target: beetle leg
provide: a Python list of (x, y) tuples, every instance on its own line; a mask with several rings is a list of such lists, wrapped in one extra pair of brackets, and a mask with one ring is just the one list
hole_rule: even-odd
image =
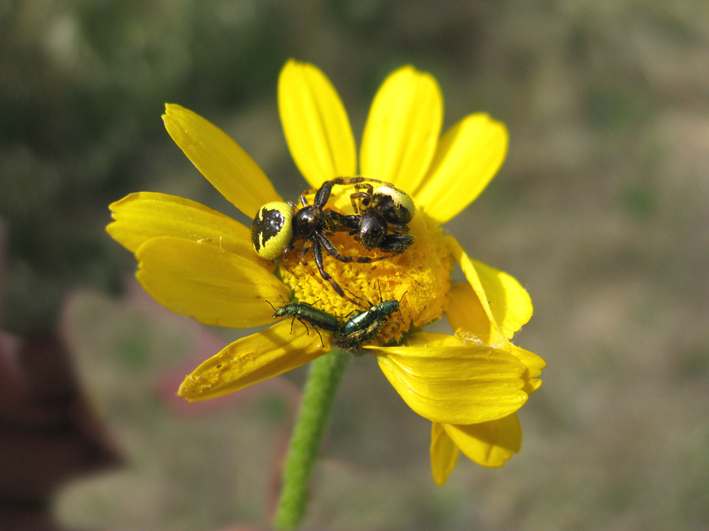
[[(295, 315), (293, 320), (292, 323), (293, 325), (293, 321), (296, 319), (303, 324), (306, 329), (306, 334), (309, 335), (309, 329), (307, 325), (307, 322), (299, 316)], [(292, 326), (291, 328), (291, 334), (292, 332)], [(314, 325), (313, 326), (315, 329)], [(317, 332), (317, 327), (316, 330)], [(318, 334), (319, 336), (319, 331)]]

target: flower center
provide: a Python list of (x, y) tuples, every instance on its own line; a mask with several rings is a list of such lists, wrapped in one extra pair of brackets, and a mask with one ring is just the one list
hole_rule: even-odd
[[(317, 308), (337, 317), (343, 319), (386, 301), (399, 300), (399, 311), (389, 317), (376, 342), (381, 345), (400, 342), (405, 334), (440, 318), (445, 310), (453, 261), (443, 242), (442, 232), (438, 225), (418, 209), (413, 219), (409, 224), (409, 234), (414, 237), (414, 243), (404, 252), (386, 259), (369, 263), (348, 263), (340, 261), (323, 251), (324, 270), (341, 286), (348, 298), (338, 295), (327, 281), (319, 273), (311, 251), (301, 260), (300, 247), (289, 253), (279, 262), (280, 273), (284, 283), (290, 287), (296, 300), (309, 303)], [(377, 257), (386, 254), (378, 250), (367, 251), (346, 233), (337, 233), (328, 237), (341, 255)]]

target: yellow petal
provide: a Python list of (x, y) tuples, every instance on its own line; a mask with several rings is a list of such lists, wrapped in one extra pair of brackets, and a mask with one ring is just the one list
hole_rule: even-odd
[(542, 374), (542, 369), (547, 365), (542, 358), (535, 354), (519, 347), (507, 341), (503, 349), (511, 353), (524, 364), (527, 369), (523, 377), (524, 385), (521, 389), (530, 396), (535, 391), (541, 386), (542, 382), (538, 377)]
[(289, 60), (281, 71), (278, 87), (278, 98), (280, 117), (289, 149), (300, 172), (313, 187), (318, 187), (325, 181), (338, 176), (353, 176), (356, 172), (356, 148), (353, 135), (346, 111), (335, 89), (325, 75), (316, 67), (310, 64)]
[(500, 419), (473, 425), (444, 425), (445, 431), (462, 452), (472, 460), (481, 465), (489, 467), (501, 467), (515, 453), (519, 452), (521, 444), (522, 431), (517, 415), (514, 413), (506, 417)]
[[(459, 346), (466, 344), (461, 339), (453, 335), (443, 333), (421, 332), (416, 332), (416, 333), (409, 335), (406, 341), (406, 345), (410, 347), (434, 347)], [(373, 346), (363, 346), (364, 349), (374, 350), (377, 348)]]
[(231, 252), (256, 261), (260, 261), (252, 248), (250, 230), (239, 222), (199, 203), (179, 197), (160, 193), (142, 192), (131, 194), (110, 205), (114, 221), (106, 227), (108, 233), (131, 252), (135, 252), (148, 239), (161, 236), (169, 236), (213, 244)]
[(260, 207), (267, 202), (282, 200), (267, 177), (251, 157), (235, 142), (219, 128), (195, 113), (176, 104), (166, 104), (166, 112), (163, 116), (165, 126), (169, 134), (189, 159), (209, 182), (229, 201), (250, 218), (254, 217)]
[(468, 281), (475, 292), (485, 312), (505, 337), (510, 338), (531, 318), (533, 310), (530, 296), (514, 277), (477, 261), (469, 259), (458, 243), (454, 238), (447, 236), (445, 241), (454, 258), (460, 265)]
[(363, 135), (360, 159), (361, 174), (393, 183), (404, 191), (415, 190), (428, 169), (435, 152), (443, 118), (443, 103), (441, 91), (434, 77), (427, 73), (419, 72), (409, 65), (395, 71), (386, 79), (376, 95), (372, 104)]
[(276, 305), (280, 300), (290, 298), (286, 287), (265, 268), (255, 262), (211, 244), (170, 237), (160, 237), (148, 240), (136, 251), (136, 257), (139, 261), (139, 269), (136, 276), (147, 292), (161, 304), (175, 312), (195, 319), (205, 324), (236, 328), (265, 325), (271, 323), (273, 310), (266, 300)]
[(515, 278), (508, 274), (475, 260), (471, 261), (477, 272), (499, 328), (504, 335), (510, 339), (522, 326), (528, 322), (532, 315), (533, 309), (531, 298), (528, 293)]
[(330, 351), (330, 336), (322, 333), (323, 347), (319, 336), (314, 333), (307, 333), (303, 327), (297, 326), (291, 331), (291, 322), (286, 320), (278, 323), (263, 331), (238, 340), (229, 345), (220, 352), (199, 365), (181, 384), (178, 394), (190, 401), (195, 401), (214, 398), (236, 391), (303, 365)]
[(502, 350), (475, 345), (457, 346), (407, 347), (374, 347), (380, 367), (391, 383), (410, 407), (418, 414), (430, 420), (444, 423), (467, 424), (483, 422), (503, 417), (519, 409), (527, 399), (527, 394), (522, 391), (523, 382), (521, 378), (525, 368), (514, 356)]
[(424, 208), (427, 213), (440, 223), (448, 221), (475, 200), (499, 169), (506, 155), (508, 135), (504, 124), (493, 120), (487, 114), (475, 114), (467, 117), (447, 131), (441, 139), (427, 175), (419, 188), (412, 194), (417, 206)]
[(458, 448), (445, 431), (442, 424), (433, 421), (432, 426), (430, 454), (433, 479), (437, 485), (443, 485), (446, 481), (449, 475), (455, 467), (460, 452)]
[(482, 344), (495, 345), (495, 326), (491, 321), (484, 309), (479, 298), (469, 283), (464, 282), (453, 285), (450, 292), (449, 301), (446, 311), (446, 317), (453, 330), (461, 330), (467, 334), (471, 334), (479, 339)]
[(449, 303), (446, 313), (450, 325), (456, 332), (471, 335), (481, 343), (503, 349), (512, 354), (524, 364), (527, 369), (523, 377), (525, 383), (523, 390), (529, 395), (541, 385), (541, 381), (535, 379), (542, 373), (541, 369), (546, 365), (543, 359), (530, 351), (521, 348), (511, 343), (489, 320), (483, 309), (479, 299), (468, 282), (452, 286)]
[(524, 364), (528, 371), (527, 376), (534, 378), (542, 374), (542, 369), (546, 366), (546, 362), (539, 356), (527, 350), (508, 342), (503, 348), (512, 354)]

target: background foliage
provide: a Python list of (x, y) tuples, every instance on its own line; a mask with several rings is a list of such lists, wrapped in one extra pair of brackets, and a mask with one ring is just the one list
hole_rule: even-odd
[(433, 486), (428, 463), (429, 424), (413, 415), (385, 381), (371, 358), (350, 363), (314, 486), (309, 525), (321, 529), (699, 529), (709, 518), (709, 326), (709, 178), (709, 4), (687, 0), (437, 2), (430, 0), (263, 0), (82, 1), (22, 0), (0, 2), (0, 212), (6, 234), (2, 328), (17, 335), (37, 335), (58, 329), (67, 342), (82, 385), (127, 463), (123, 468), (67, 484), (54, 500), (57, 517), (68, 526), (215, 530), (238, 524), (266, 524), (274, 487), (273, 480), (303, 371), (210, 406), (189, 407), (172, 398), (177, 381), (199, 360), (239, 333), (204, 329), (152, 306), (127, 279), (134, 270), (133, 258), (105, 235), (109, 203), (133, 191), (148, 190), (182, 195), (237, 215), (172, 144), (160, 121), (164, 101), (182, 104), (222, 127), (254, 157), (287, 198), (306, 187), (290, 159), (277, 121), (276, 86), (279, 69), (290, 56), (319, 65), (338, 87), (359, 136), (376, 87), (390, 70), (408, 62), (437, 76), (446, 99), (446, 126), (473, 111), (485, 111), (508, 124), (511, 140), (507, 163), (480, 199), (447, 227), (473, 257), (516, 275), (534, 297), (535, 315), (517, 340), (547, 360), (543, 386), (521, 413), (524, 432), (523, 451), (502, 469), (485, 470), (463, 459), (444, 488)]

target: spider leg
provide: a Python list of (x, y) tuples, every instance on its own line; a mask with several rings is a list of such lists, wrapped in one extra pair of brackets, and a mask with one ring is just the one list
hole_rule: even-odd
[(315, 208), (321, 210), (326, 204), (331, 194), (333, 186), (336, 184), (341, 184), (339, 181), (342, 179), (334, 179), (324, 183), (317, 191), (315, 196), (314, 203)]
[(300, 258), (301, 264), (305, 265), (307, 262), (306, 258), (307, 252), (312, 248), (308, 247), (303, 247), (301, 250), (300, 254)]
[(359, 222), (360, 216), (354, 215), (346, 215), (330, 209), (322, 209), (320, 226), (323, 232), (330, 233), (349, 231), (351, 230), (358, 231), (359, 229)]
[(324, 235), (318, 235), (317, 240), (325, 249), (328, 254), (342, 262), (349, 263), (353, 262), (358, 263), (369, 263), (389, 258), (394, 255), (387, 255), (375, 257), (347, 256), (342, 256), (332, 243)]
[[(317, 209), (322, 209), (327, 202), (335, 185), (349, 185), (372, 182), (384, 184), (388, 184), (384, 181), (374, 179), (367, 177), (360, 176), (358, 177), (338, 177), (325, 182), (317, 189), (311, 189), (303, 191), (300, 195), (300, 201), (303, 206), (307, 206), (306, 196), (315, 194), (314, 205)], [(364, 184), (362, 187), (368, 190), (370, 197), (373, 186)]]
[(321, 244), (321, 239), (330, 243), (324, 236), (321, 236), (314, 241), (312, 246), (314, 259), (319, 272), (323, 279), (329, 282), (333, 289), (342, 297), (346, 298), (344, 292), (337, 282), (325, 271), (323, 263)]
[(384, 181), (368, 177), (362, 176), (356, 177), (339, 177), (332, 180), (336, 181), (335, 184), (345, 185), (349, 185), (363, 183), (373, 182), (383, 184), (391, 184)]

